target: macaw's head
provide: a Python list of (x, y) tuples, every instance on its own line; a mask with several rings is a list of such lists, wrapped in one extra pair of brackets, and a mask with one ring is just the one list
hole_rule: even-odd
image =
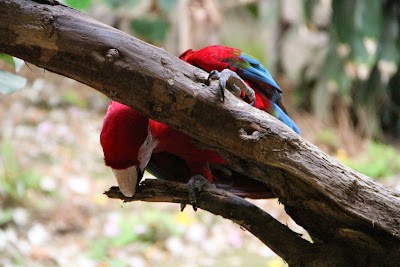
[(142, 166), (139, 157), (141, 147), (147, 137), (149, 119), (145, 117), (131, 108), (117, 102), (112, 101), (107, 111), (100, 136), (100, 141), (103, 149), (105, 164), (111, 168), (116, 178), (121, 191), (124, 195), (129, 197), (134, 195), (136, 188), (142, 177), (145, 166)]

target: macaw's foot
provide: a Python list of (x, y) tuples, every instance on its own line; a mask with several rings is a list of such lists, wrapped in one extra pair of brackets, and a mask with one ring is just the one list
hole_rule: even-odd
[(250, 87), (241, 79), (237, 73), (228, 69), (224, 69), (221, 73), (216, 70), (211, 71), (207, 79), (208, 83), (211, 79), (215, 80), (219, 80), (219, 86), (221, 93), (221, 102), (223, 102), (225, 98), (225, 94), (224, 92), (225, 88), (229, 90), (236, 96), (240, 98), (242, 92), (246, 93), (245, 94), (252, 103), (249, 104), (254, 105), (256, 99), (254, 90)]
[(211, 185), (210, 182), (201, 175), (196, 175), (192, 177), (191, 177), (188, 183), (188, 187), (189, 199), (194, 211), (197, 211), (197, 199), (199, 198), (199, 194), (203, 188), (203, 187), (207, 187)]

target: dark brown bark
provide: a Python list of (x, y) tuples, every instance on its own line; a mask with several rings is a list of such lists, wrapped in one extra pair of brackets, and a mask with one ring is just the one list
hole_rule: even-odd
[(113, 99), (129, 105), (149, 117), (167, 124), (188, 134), (224, 155), (238, 170), (268, 185), (276, 194), (290, 216), (307, 230), (315, 241), (312, 251), (305, 249), (303, 259), (321, 258), (322, 254), (326, 255), (326, 263), (351, 261), (355, 264), (391, 264), (400, 256), (400, 197), (369, 178), (346, 167), (294, 133), (281, 123), (264, 112), (254, 109), (228, 93), (224, 103), (220, 103), (216, 82), (210, 88), (201, 82), (206, 73), (181, 61), (163, 50), (150, 45), (94, 20), (79, 12), (51, 1), (34, 1), (0, 0), (0, 51), (20, 58), (51, 71), (74, 79), (90, 86)]
[[(276, 220), (270, 215), (256, 206), (247, 201), (224, 190), (219, 189), (215, 187), (208, 186), (201, 191), (197, 200), (197, 207), (231, 220), (250, 232), (277, 253), (285, 258), (294, 265), (300, 263), (303, 259), (302, 253), (306, 250), (313, 250), (313, 245), (300, 237), (297, 233), (293, 232), (287, 227)], [(118, 187), (113, 187), (105, 193), (108, 197), (124, 200), (124, 202), (136, 201), (163, 202), (181, 203), (190, 204), (187, 184), (151, 179), (146, 179), (141, 185), (136, 193), (133, 197), (126, 197), (119, 191)]]

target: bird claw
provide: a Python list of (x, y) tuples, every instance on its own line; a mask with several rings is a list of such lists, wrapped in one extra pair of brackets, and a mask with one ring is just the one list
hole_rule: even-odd
[[(189, 181), (188, 182), (188, 187), (189, 199), (190, 203), (192, 206), (194, 211), (197, 211), (197, 199), (199, 198), (199, 194), (205, 185), (206, 186), (210, 186), (210, 182), (201, 175), (196, 175), (192, 177), (191, 177)], [(181, 210), (182, 212), (185, 205), (181, 204)]]
[(182, 203), (184, 202), (180, 203), (180, 211), (183, 212), (186, 206), (186, 203)]
[(244, 92), (251, 102), (250, 105), (254, 105), (256, 99), (254, 90), (247, 85), (240, 77), (237, 73), (233, 71), (228, 69), (224, 69), (223, 71), (219, 72), (216, 70), (212, 70), (209, 74), (207, 81), (209, 83), (211, 79), (214, 80), (219, 80), (219, 87), (221, 94), (221, 102), (223, 102), (225, 98), (225, 94), (224, 92), (225, 88), (231, 91), (236, 97), (240, 98), (242, 92)]

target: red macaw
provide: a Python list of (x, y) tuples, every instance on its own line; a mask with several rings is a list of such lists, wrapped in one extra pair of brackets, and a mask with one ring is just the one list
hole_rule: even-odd
[(266, 186), (259, 182), (234, 171), (225, 166), (225, 160), (215, 152), (198, 148), (193, 143), (190, 137), (163, 124), (147, 118), (129, 107), (117, 102), (112, 101), (107, 111), (100, 136), (100, 141), (103, 149), (105, 164), (111, 168), (116, 178), (121, 191), (126, 196), (133, 196), (146, 168), (158, 178), (173, 181), (188, 182), (191, 177), (200, 174), (218, 186), (242, 197), (259, 198), (269, 198), (273, 195)]
[[(147, 165), (154, 171), (157, 177), (172, 180), (188, 181), (190, 177), (199, 174), (205, 177), (208, 181), (217, 183), (221, 180), (223, 185), (231, 184), (228, 188), (233, 192), (246, 197), (271, 197), (271, 194), (263, 184), (235, 172), (225, 165), (224, 159), (214, 152), (197, 148), (190, 137), (156, 121), (148, 120), (132, 109), (116, 102), (112, 102), (105, 118), (101, 138), (106, 165), (112, 167), (122, 193), (128, 197), (133, 195)], [(264, 110), (275, 116), (299, 134), (298, 128), (285, 112), (281, 100), (281, 90), (268, 72), (256, 59), (242, 53), (237, 49), (221, 46), (210, 46), (197, 51), (189, 50), (183, 53), (180, 58), (211, 73), (209, 78), (220, 80), (220, 86), (225, 87), (233, 75), (235, 82), (233, 88), (240, 87), (238, 95), (259, 109)], [(225, 182), (227, 177), (230, 182)], [(247, 184), (248, 188), (243, 189)]]
[[(222, 79), (221, 86), (224, 87), (226, 80), (231, 75), (237, 74), (249, 86), (255, 91), (255, 98), (254, 107), (266, 111), (283, 122), (297, 133), (301, 133), (296, 125), (286, 113), (286, 110), (281, 101), (282, 91), (265, 67), (255, 58), (244, 53), (239, 49), (218, 45), (213, 45), (194, 51), (190, 49), (181, 54), (179, 58), (190, 64), (200, 68), (210, 73), (210, 77)], [(246, 97), (242, 93), (242, 99)], [(253, 99), (248, 99), (249, 103)]]

